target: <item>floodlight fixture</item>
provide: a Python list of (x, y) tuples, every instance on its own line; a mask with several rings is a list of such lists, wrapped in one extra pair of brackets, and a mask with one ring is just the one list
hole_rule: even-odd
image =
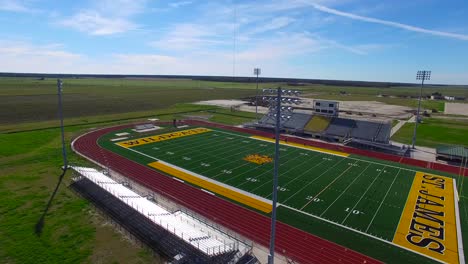
[(256, 75), (256, 94), (255, 101), (256, 115), (257, 121), (258, 119), (258, 80), (259, 76), (261, 73), (261, 69), (259, 68), (254, 68), (254, 75)]
[(417, 113), (412, 141), (412, 148), (415, 149), (416, 138), (417, 132), (418, 123), (420, 122), (420, 110), (421, 106), (422, 92), (425, 80), (430, 80), (431, 73), (432, 72), (427, 70), (423, 70), (421, 71), (417, 71), (416, 78), (416, 80), (421, 80), (420, 92), (419, 97)]

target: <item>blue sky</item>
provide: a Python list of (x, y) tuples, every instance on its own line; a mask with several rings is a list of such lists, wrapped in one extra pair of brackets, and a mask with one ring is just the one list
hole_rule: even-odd
[(432, 70), (432, 83), (468, 84), (468, 1), (464, 0), (295, 0), (252, 1), (242, 0), (182, 0), (178, 1), (120, 0), (80, 1), (0, 0), (0, 72), (7, 72), (150, 74), (166, 74), (251, 76), (254, 67), (262, 68), (262, 76), (381, 81), (414, 82), (417, 70)]

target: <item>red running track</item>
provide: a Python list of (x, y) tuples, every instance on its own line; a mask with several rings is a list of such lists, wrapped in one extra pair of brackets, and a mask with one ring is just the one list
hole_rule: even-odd
[[(124, 125), (93, 131), (81, 136), (72, 143), (72, 150), (98, 164), (105, 164), (115, 171), (130, 178), (135, 181), (213, 221), (234, 231), (268, 248), (270, 233), (270, 218), (215, 196), (206, 193), (196, 188), (177, 181), (158, 172), (100, 147), (97, 143), (98, 138), (105, 134), (115, 130), (126, 128), (133, 125)], [(376, 260), (329, 241), (323, 239), (278, 221), (277, 228), (276, 252), (280, 253), (297, 262), (305, 263), (382, 263)]]

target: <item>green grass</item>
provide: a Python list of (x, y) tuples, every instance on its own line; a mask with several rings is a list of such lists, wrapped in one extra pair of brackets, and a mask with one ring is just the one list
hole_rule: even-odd
[[(324, 218), (356, 230), (391, 241), (399, 221), (414, 175), (414, 168), (395, 164), (357, 157), (345, 158), (286, 146), (282, 146), (281, 155), (282, 159), (279, 182), (279, 202), (284, 205), (280, 207), (279, 219), (286, 223), (318, 235), (387, 262), (395, 261), (409, 263), (427, 262), (430, 260), (370, 238), (319, 220), (293, 210), (297, 210)], [(133, 147), (133, 151), (126, 150), (108, 141), (113, 137), (113, 133), (102, 137), (99, 141), (101, 145), (126, 157), (145, 165), (155, 160), (135, 152), (137, 151), (259, 196), (271, 199), (271, 176), (274, 164), (270, 163), (261, 166), (243, 161), (244, 156), (256, 153), (263, 155), (273, 156), (273, 144), (248, 138), (243, 134), (215, 130), (211, 132)], [(159, 133), (168, 132), (164, 130)]]
[[(442, 145), (463, 145), (468, 146), (468, 121), (464, 120), (435, 118), (424, 118), (422, 123), (418, 124), (417, 139), (416, 144), (420, 146), (435, 147)], [(398, 142), (406, 144), (411, 144), (415, 123), (406, 123), (397, 133), (393, 135), (391, 139)]]
[[(41, 237), (37, 237), (34, 232), (34, 227), (42, 212), (57, 182), (61, 164), (60, 133), (57, 120), (16, 125), (0, 126), (4, 131), (0, 137), (0, 262), (5, 263), (150, 263), (160, 263), (159, 259), (154, 257), (147, 250), (134, 246), (122, 238), (101, 216), (94, 213), (90, 205), (70, 191), (66, 186), (70, 181), (71, 173), (67, 174), (58, 192), (46, 217), (44, 231)], [(252, 113), (235, 112), (210, 106), (190, 105), (181, 104), (170, 108), (148, 112), (140, 112), (99, 116), (86, 116), (79, 118), (65, 120), (67, 142), (91, 128), (141, 120), (155, 116), (165, 120), (182, 117), (184, 113), (205, 113), (211, 115), (213, 119), (229, 124), (238, 124), (252, 118)], [(92, 165), (75, 155), (67, 148), (71, 162), (88, 166)]]
[[(108, 255), (105, 260), (100, 258), (99, 262), (108, 263), (115, 261), (124, 261), (128, 263), (140, 263), (158, 260), (146, 254), (144, 250), (118, 238), (111, 239), (117, 232), (104, 225), (105, 221), (101, 216), (90, 214), (92, 209), (88, 202), (79, 198), (66, 187), (71, 173), (67, 174), (45, 218), (44, 228), (40, 237), (35, 234), (35, 227), (57, 182), (60, 172), (60, 136), (58, 128), (46, 130), (8, 134), (0, 134), (0, 262), (5, 263), (74, 263), (95, 262), (97, 255)], [(83, 128), (67, 129), (67, 138), (70, 138)], [(105, 252), (110, 249), (116, 251), (111, 255)], [(119, 248), (126, 248), (125, 252), (119, 253)], [(75, 156), (71, 156), (71, 161), (78, 161)]]

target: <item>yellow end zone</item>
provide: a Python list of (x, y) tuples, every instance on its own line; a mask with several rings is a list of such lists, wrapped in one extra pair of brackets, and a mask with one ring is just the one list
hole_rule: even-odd
[[(306, 149), (318, 152), (344, 157), (348, 157), (350, 154), (343, 152), (325, 149), (323, 148), (314, 147), (296, 143), (288, 142), (286, 142), (282, 140), (280, 140), (280, 144), (283, 145), (291, 146), (299, 148)], [(275, 142), (275, 140), (274, 139), (260, 136), (253, 136), (249, 138), (265, 141), (271, 142)]]
[(122, 147), (128, 148), (146, 144), (158, 142), (172, 139), (187, 136), (203, 133), (207, 132), (212, 131), (212, 130), (205, 128), (196, 128), (192, 129), (184, 130), (170, 133), (163, 134), (147, 137), (135, 139), (124, 141), (117, 143), (116, 144)]
[(420, 172), (416, 172), (415, 177), (396, 232), (393, 241), (393, 243), (431, 257), (440, 261), (448, 263), (459, 263), (456, 222), (453, 179), (446, 177)]
[(185, 181), (200, 187), (206, 190), (210, 191), (251, 207), (263, 212), (268, 213), (272, 212), (272, 205), (268, 203), (247, 195), (206, 180), (200, 178), (187, 172), (183, 171), (159, 161), (158, 161), (147, 164), (150, 166), (158, 170)]

